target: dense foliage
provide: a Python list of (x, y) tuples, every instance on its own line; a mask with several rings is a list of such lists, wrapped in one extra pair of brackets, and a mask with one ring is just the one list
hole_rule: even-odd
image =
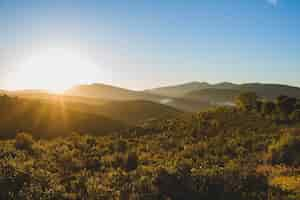
[(191, 118), (167, 120), (145, 124), (144, 128), (109, 135), (99, 136), (82, 135), (74, 133), (68, 136), (49, 140), (34, 140), (29, 133), (19, 133), (14, 140), (1, 141), (0, 148), (0, 199), (120, 199), (124, 200), (141, 199), (170, 199), (174, 200), (223, 199), (249, 200), (258, 199), (265, 200), (298, 199), (300, 193), (299, 152), (300, 154), (298, 129), (284, 128), (288, 125), (278, 124), (271, 119), (267, 119), (259, 113), (248, 111), (242, 111), (232, 108), (220, 108), (215, 110), (201, 113)]
[[(109, 134), (85, 134), (71, 133), (72, 129), (65, 129), (70, 133), (50, 139), (37, 136), (36, 128), (34, 134), (21, 132), (11, 139), (0, 141), (0, 199), (101, 199), (140, 200), (170, 199), (175, 200), (196, 200), (200, 199), (217, 200), (265, 200), (300, 199), (300, 135), (297, 100), (284, 96), (278, 97), (276, 101), (259, 100), (254, 93), (247, 93), (238, 97), (238, 107), (221, 107), (192, 116), (188, 115), (162, 120), (148, 120), (139, 127), (120, 129)], [(44, 112), (31, 116), (41, 117), (46, 130), (52, 131), (63, 127), (58, 114), (53, 118), (47, 117), (57, 105), (41, 104), (35, 101), (21, 101), (17, 98), (1, 97), (2, 109), (14, 110), (24, 108), (24, 112), (35, 113), (43, 108)], [(68, 110), (69, 120), (74, 120), (72, 127), (80, 126), (86, 130), (92, 125), (99, 126), (96, 119), (79, 115)], [(6, 126), (5, 122), (10, 122), (10, 127), (31, 127), (29, 119), (22, 120), (20, 111), (17, 118), (11, 113), (9, 118), (2, 115), (2, 127)], [(20, 119), (14, 124), (10, 119)], [(56, 125), (57, 129), (48, 129)]]

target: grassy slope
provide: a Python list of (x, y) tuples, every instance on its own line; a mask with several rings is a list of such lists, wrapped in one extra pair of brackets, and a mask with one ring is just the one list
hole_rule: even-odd
[[(276, 170), (276, 166), (271, 167), (263, 165), (265, 161), (263, 156), (267, 151), (270, 144), (279, 139), (282, 126), (251, 112), (240, 112), (236, 110), (224, 108), (202, 113), (186, 120), (162, 120), (158, 122), (162, 128), (157, 132), (150, 134), (140, 134), (133, 133), (121, 136), (113, 135), (100, 137), (80, 136), (74, 136), (64, 139), (36, 142), (27, 149), (16, 149), (15, 140), (1, 142), (0, 149), (1, 156), (7, 160), (0, 160), (0, 165), (13, 172), (13, 176), (5, 171), (0, 170), (1, 176), (7, 178), (7, 185), (18, 183), (20, 188), (7, 186), (9, 190), (20, 196), (17, 192), (21, 187), (26, 195), (34, 194), (38, 197), (45, 195), (55, 195), (59, 199), (68, 199), (72, 197), (79, 199), (109, 199), (118, 198), (120, 194), (131, 198), (144, 199), (160, 199), (164, 198), (177, 199), (189, 199), (193, 200), (202, 199), (265, 200), (271, 194), (277, 194), (271, 199), (275, 200), (288, 199), (295, 191), (284, 192), (281, 188), (274, 187), (274, 183), (267, 181), (277, 176), (280, 171), (293, 171), (293, 176), (298, 176), (300, 172), (287, 166), (279, 166), (277, 172), (269, 177), (261, 172), (267, 169)], [(27, 181), (32, 184), (21, 184)], [(0, 194), (5, 194), (5, 189)]]
[(7, 98), (10, 99), (6, 102), (0, 102), (0, 122), (1, 120), (0, 129), (1, 133), (0, 137), (14, 137), (17, 132), (26, 131), (33, 133), (37, 137), (54, 137), (69, 134), (73, 131), (97, 135), (122, 129), (127, 127), (124, 123), (119, 121), (110, 119), (106, 117), (96, 114), (82, 112), (71, 109), (62, 103), (56, 102), (48, 102), (33, 100), (28, 100), (13, 98)]
[(101, 105), (93, 105), (78, 103), (72, 102), (74, 103), (68, 103), (65, 105), (71, 109), (79, 111), (85, 113), (90, 113), (99, 114), (106, 117), (124, 122), (125, 123), (133, 125), (137, 125), (146, 121), (159, 119), (172, 118), (176, 117), (184, 113), (180, 111), (168, 106), (148, 101), (138, 100), (132, 100), (130, 101), (109, 101)]

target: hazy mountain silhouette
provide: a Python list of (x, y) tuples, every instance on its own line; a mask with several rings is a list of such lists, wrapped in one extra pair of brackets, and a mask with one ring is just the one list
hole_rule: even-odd
[[(224, 105), (222, 104), (231, 105), (237, 95), (249, 91), (257, 93), (259, 97), (267, 99), (274, 99), (280, 95), (283, 95), (300, 98), (300, 88), (286, 85), (274, 84), (251, 83), (241, 84), (236, 84), (228, 82), (223, 82), (215, 84), (211, 84), (204, 82), (191, 82), (172, 86), (156, 88), (142, 91), (136, 91), (98, 83), (87, 85), (81, 85), (75, 86), (65, 92), (63, 96), (65, 102), (84, 104), (95, 106), (106, 104), (107, 107), (103, 106), (102, 107), (92, 108), (99, 111), (103, 110), (107, 110), (104, 114), (111, 112), (113, 117), (119, 115), (113, 110), (114, 105), (120, 108), (124, 106), (128, 108), (125, 113), (132, 113), (132, 115), (120, 115), (115, 119), (121, 119), (127, 122), (131, 122), (138, 119), (137, 115), (144, 116), (151, 118), (152, 114), (152, 110), (161, 110), (161, 113), (173, 113), (178, 112), (178, 110), (190, 112), (197, 112), (201, 110), (206, 110), (219, 104)], [(37, 99), (53, 99), (57, 98), (57, 95), (50, 94), (42, 90), (24, 90), (11, 92), (3, 91), (10, 95), (15, 96)], [(142, 117), (140, 121), (145, 120), (146, 117)], [(142, 111), (140, 112), (133, 112), (139, 109)], [(173, 111), (170, 107), (176, 108)], [(84, 109), (93, 110), (90, 108), (86, 108)]]
[[(177, 97), (186, 98), (190, 96), (195, 97), (196, 96), (200, 97), (200, 95), (207, 96), (211, 96), (211, 98), (217, 97), (227, 99), (228, 94), (231, 100), (231, 95), (238, 94), (242, 92), (248, 92), (246, 91), (256, 92), (258, 96), (269, 99), (273, 99), (280, 95), (285, 95), (293, 97), (300, 97), (300, 88), (292, 86), (287, 85), (275, 84), (251, 83), (241, 84), (237, 84), (226, 82), (216, 84), (212, 84), (200, 82), (192, 82), (188, 83), (166, 87), (155, 88), (150, 90), (145, 90), (151, 94), (162, 95), (172, 97), (176, 96)], [(231, 91), (225, 91), (229, 89)]]
[(182, 84), (169, 86), (162, 87), (146, 90), (144, 90), (148, 93), (159, 95), (161, 95), (171, 97), (183, 97), (184, 95), (185, 94), (194, 90), (203, 89), (205, 89), (211, 87), (211, 85), (205, 82), (190, 82)]
[(184, 98), (189, 99), (206, 101), (213, 102), (233, 102), (236, 96), (237, 96), (242, 93), (241, 90), (235, 89), (222, 89), (210, 88), (206, 88), (208, 89), (196, 90), (192, 91), (187, 93)]
[(72, 96), (80, 96), (97, 98), (113, 100), (138, 100), (136, 99), (147, 100), (158, 101), (162, 98), (159, 96), (143, 92), (135, 91), (103, 84), (95, 83), (96, 84), (85, 85), (81, 85), (75, 86), (65, 92), (64, 94)]

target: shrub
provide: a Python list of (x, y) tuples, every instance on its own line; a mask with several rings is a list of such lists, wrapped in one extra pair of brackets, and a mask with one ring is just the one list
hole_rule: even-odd
[(276, 110), (276, 105), (275, 103), (270, 101), (267, 101), (262, 103), (262, 107), (261, 112), (265, 115), (269, 115), (275, 112)]
[(237, 98), (236, 96), (236, 104), (240, 109), (249, 111), (255, 109), (257, 105), (257, 97), (256, 93), (252, 92), (241, 93)]
[(293, 111), (294, 112), (290, 115), (290, 119), (293, 121), (300, 121), (300, 110), (297, 110)]
[(32, 146), (34, 142), (34, 141), (31, 135), (27, 133), (18, 133), (15, 140), (15, 145), (16, 149), (23, 150), (32, 150)]
[(113, 143), (111, 149), (113, 151), (122, 152), (126, 152), (128, 148), (128, 144), (127, 141), (126, 141), (122, 139), (119, 139)]
[(136, 169), (138, 166), (138, 157), (136, 153), (134, 152), (130, 152), (132, 153), (128, 153), (125, 158), (124, 163), (124, 167), (127, 171), (131, 171)]
[(297, 166), (295, 165), (300, 165), (300, 159), (299, 155), (300, 151), (300, 136), (289, 134), (291, 133), (287, 133), (283, 135), (282, 135), (278, 141), (274, 143), (269, 146), (269, 159), (272, 163), (273, 164), (283, 164)]

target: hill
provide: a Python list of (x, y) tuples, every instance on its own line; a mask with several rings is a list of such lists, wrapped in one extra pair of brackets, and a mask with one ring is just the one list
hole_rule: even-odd
[(94, 83), (96, 84), (73, 86), (75, 87), (71, 88), (64, 93), (65, 95), (74, 96), (90, 97), (95, 98), (114, 100), (147, 100), (158, 101), (162, 99), (162, 97), (142, 92), (125, 89), (104, 84)]
[(170, 106), (183, 111), (193, 113), (210, 109), (213, 105), (214, 106), (211, 102), (205, 100), (188, 98), (183, 97), (181, 98), (166, 98), (164, 103), (162, 104)]
[(62, 99), (65, 103), (67, 102), (82, 103), (92, 105), (101, 105), (107, 102), (108, 101), (103, 99), (97, 98), (93, 98), (81, 96), (71, 96), (60, 94), (55, 94), (47, 92), (31, 91), (8, 91), (10, 92), (6, 92), (6, 94), (12, 97), (19, 97), (25, 99), (39, 100), (52, 101), (62, 101)]
[(278, 200), (286, 199), (290, 200), (299, 199), (299, 173), (299, 147), (300, 141), (298, 124), (278, 124), (271, 119), (254, 112), (246, 112), (233, 108), (220, 108), (210, 111), (199, 113), (188, 119), (157, 120), (157, 129), (144, 134), (141, 129), (135, 129), (125, 134), (121, 132), (111, 135), (95, 136), (73, 134), (63, 138), (56, 138), (52, 140), (33, 140), (29, 134), (18, 134), (14, 140), (0, 140), (0, 185), (2, 189), (0, 193), (0, 199), (127, 199), (171, 199), (178, 200), (187, 199), (191, 200), (206, 199), (222, 200), (226, 199), (239, 200), (263, 200), (267, 199)]
[(200, 89), (205, 89), (210, 87), (210, 84), (209, 84), (205, 82), (188, 82), (190, 83), (186, 83), (172, 86), (161, 87), (152, 89), (145, 90), (145, 92), (152, 94), (160, 95), (170, 97), (176, 98), (184, 96), (184, 94), (185, 94), (192, 91)]
[(171, 118), (179, 115), (184, 112), (166, 104), (156, 103), (155, 101), (139, 100), (113, 100), (97, 98), (89, 97), (76, 96), (72, 96), (52, 94), (44, 92), (34, 91), (29, 91), (23, 92), (16, 91), (8, 93), (13, 96), (18, 97), (25, 99), (40, 100), (55, 103), (59, 103), (63, 102), (65, 107), (85, 113), (99, 114), (108, 118), (122, 121), (128, 124), (133, 124), (142, 123), (145, 121), (153, 119)]
[(143, 123), (148, 121), (155, 120), (173, 118), (180, 116), (183, 112), (169, 106), (149, 101), (139, 100), (130, 100), (128, 101), (108, 101), (100, 105), (94, 105), (82, 103), (72, 102), (66, 103), (65, 106), (71, 109), (86, 113), (101, 114), (99, 115), (107, 117), (113, 119), (124, 122), (124, 123), (136, 126)]
[(96, 112), (108, 117), (129, 123), (130, 124), (138, 124), (147, 121), (151, 120), (164, 119), (172, 118), (180, 116), (183, 112), (168, 106), (148, 101), (140, 100), (133, 100), (131, 101), (114, 101), (108, 102), (100, 106), (96, 110)]
[[(0, 127), (0, 131), (7, 136), (13, 136), (20, 131), (28, 131), (34, 134), (40, 132), (47, 134), (51, 132), (52, 136), (60, 135), (57, 133), (66, 133), (72, 131), (77, 131), (94, 134), (100, 134), (124, 128), (141, 125), (149, 121), (175, 118), (181, 116), (183, 112), (169, 106), (149, 101), (140, 100), (120, 101), (103, 101), (99, 99), (93, 98), (76, 97), (44, 94), (30, 95), (12, 97), (4, 96), (0, 97), (2, 102), (0, 105), (0, 111), (4, 111), (0, 115), (0, 119), (4, 123)], [(6, 113), (12, 113), (10, 118), (6, 117)]]
[(0, 99), (0, 138), (12, 138), (19, 132), (25, 131), (26, 132), (31, 132), (36, 138), (48, 138), (66, 135), (74, 131), (75, 132), (87, 133), (95, 135), (104, 134), (129, 127), (122, 122), (108, 118), (99, 114), (82, 112), (72, 109), (61, 101), (62, 102), (57, 102), (34, 100), (27, 100), (19, 98), (14, 98), (6, 96), (1, 96)]
[(207, 88), (209, 89), (195, 90), (190, 92), (186, 94), (184, 98), (189, 99), (205, 101), (213, 103), (219, 103), (234, 102), (236, 96), (237, 96), (243, 92), (241, 90), (229, 89), (225, 89)]
[[(247, 84), (237, 84), (226, 82), (215, 84), (211, 84), (203, 82), (192, 82), (188, 83), (142, 91), (135, 91), (107, 85), (101, 84), (79, 85), (67, 90), (63, 96), (66, 102), (71, 102), (92, 105), (104, 105), (106, 102), (109, 108), (109, 102), (128, 101), (149, 101), (167, 106), (185, 112), (196, 112), (206, 110), (212, 107), (223, 105), (227, 105), (232, 106), (236, 96), (242, 93), (251, 91), (256, 93), (260, 98), (272, 100), (280, 95), (284, 95), (292, 97), (300, 98), (300, 88), (286, 85), (274, 84), (249, 83)], [(21, 97), (37, 99), (55, 99), (57, 95), (46, 93), (42, 91), (15, 91), (8, 94)]]
[(279, 96), (282, 95), (298, 98), (300, 98), (300, 88), (298, 87), (291, 86), (287, 85), (275, 84), (270, 84), (252, 83), (247, 83), (249, 84), (244, 84), (240, 85), (232, 89), (239, 89), (243, 91), (249, 91), (254, 92), (259, 96), (268, 99), (274, 99)]
[[(126, 101), (131, 100), (135, 101), (138, 100), (149, 101), (165, 105), (169, 107), (173, 107), (175, 109), (187, 112), (193, 112), (202, 110), (209, 107), (208, 102), (199, 101), (195, 101), (191, 99), (187, 99), (174, 97), (166, 97), (162, 95), (153, 94), (146, 91), (137, 91), (129, 90), (108, 85), (100, 84), (93, 84), (89, 85), (82, 85), (76, 86), (66, 91), (65, 95), (81, 97), (90, 98), (94, 98), (108, 101)], [(187, 86), (183, 86), (183, 90), (184, 88)]]
[(245, 92), (255, 92), (259, 96), (270, 100), (282, 95), (299, 98), (300, 96), (300, 88), (287, 85), (275, 84), (250, 83), (242, 84), (237, 84), (225, 82), (216, 84), (203, 83), (199, 82), (192, 82), (184, 84), (166, 87), (152, 89), (146, 91), (152, 94), (161, 95), (172, 97), (176, 96), (181, 98), (204, 99), (208, 99), (211, 101), (218, 101), (222, 99), (226, 101), (232, 99), (232, 95), (234, 95)]

